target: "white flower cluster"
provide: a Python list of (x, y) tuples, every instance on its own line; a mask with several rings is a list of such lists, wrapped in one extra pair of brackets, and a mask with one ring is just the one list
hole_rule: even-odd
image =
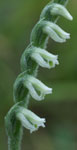
[[(26, 80), (23, 81), (23, 83), (24, 87), (28, 89), (30, 94), (34, 99), (39, 101), (44, 99), (45, 95), (48, 94), (52, 93), (52, 88), (50, 88), (45, 85), (40, 81), (34, 77), (28, 74), (26, 76)], [(24, 108), (25, 107), (20, 107), (19, 110), (16, 115), (19, 120), (20, 120), (22, 125), (26, 128), (30, 130), (31, 134), (34, 130), (35, 132), (40, 126), (45, 127), (44, 122), (45, 124), (45, 120), (43, 117), (42, 119), (29, 110)], [(41, 48), (33, 46), (32, 49), (32, 53), (30, 55), (31, 59), (35, 61), (36, 63), (42, 67), (51, 68), (56, 67), (54, 66), (59, 64), (58, 60), (58, 56), (56, 55), (51, 54), (45, 50)], [(52, 22), (44, 20), (45, 24), (42, 29), (43, 33), (46, 34), (55, 41), (58, 42), (62, 43), (66, 41), (66, 40), (70, 38), (70, 34), (66, 32), (62, 29), (56, 24)], [(73, 18), (70, 14), (65, 7), (59, 4), (53, 3), (50, 12), (53, 15), (59, 15), (64, 17), (68, 19), (68, 20), (72, 20)]]

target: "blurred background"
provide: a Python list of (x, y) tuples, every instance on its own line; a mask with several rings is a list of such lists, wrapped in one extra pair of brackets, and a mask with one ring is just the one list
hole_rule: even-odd
[[(58, 44), (51, 40), (49, 40), (48, 49), (51, 53), (59, 55), (59, 59), (60, 65), (55, 67), (55, 68), (50, 70), (39, 67), (38, 78), (42, 81), (48, 86), (53, 88), (53, 94), (45, 97), (45, 100), (41, 102), (37, 102), (31, 99), (29, 107), (30, 109), (41, 117), (46, 117), (47, 122), (46, 123), (46, 128), (42, 129), (41, 127), (36, 133), (30, 134), (28, 130), (24, 130), (24, 135), (22, 143), (22, 150), (77, 150), (77, 11), (76, 13), (77, 7), (77, 1), (70, 0), (70, 1), (67, 7), (75, 19), (71, 22), (61, 17), (58, 23), (63, 29), (71, 34), (71, 39), (66, 42), (67, 43), (62, 44)], [(13, 104), (12, 91), (13, 84), (17, 76), (20, 72), (20, 58), (22, 53), (29, 43), (30, 35), (32, 29), (34, 25), (35, 25), (39, 18), (40, 13), (42, 9), (50, 0), (17, 0), (9, 1), (11, 0), (4, 1), (6, 0), (0, 0), (0, 150), (7, 150), (7, 137), (5, 132), (4, 121), (4, 117), (10, 108)]]

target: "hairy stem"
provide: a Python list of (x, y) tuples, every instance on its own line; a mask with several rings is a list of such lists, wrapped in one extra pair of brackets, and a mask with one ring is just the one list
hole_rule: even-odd
[[(18, 120), (14, 119), (13, 123), (14, 121), (12, 129), (10, 130), (12, 130), (12, 134), (8, 135), (8, 150), (21, 150), (21, 143), (22, 139), (23, 129), (21, 124)], [(13, 120), (13, 119), (12, 118), (12, 120)]]

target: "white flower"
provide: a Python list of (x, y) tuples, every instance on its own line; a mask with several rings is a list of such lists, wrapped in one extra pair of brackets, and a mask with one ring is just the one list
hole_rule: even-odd
[(46, 20), (46, 24), (43, 28), (43, 32), (46, 34), (55, 41), (58, 42), (62, 43), (65, 42), (67, 41), (65, 40), (70, 38), (70, 34), (61, 29), (59, 26), (54, 23), (47, 21)]
[(53, 15), (60, 15), (64, 17), (69, 20), (73, 20), (73, 18), (66, 8), (62, 5), (55, 3), (54, 4), (53, 3), (50, 11), (52, 16)]
[(45, 119), (43, 118), (38, 117), (38, 116), (31, 111), (23, 107), (19, 107), (19, 110), (16, 114), (17, 119), (20, 120), (21, 123), (23, 127), (24, 127), (30, 130), (30, 134), (31, 133), (34, 131), (38, 130), (39, 127), (42, 126), (40, 127), (45, 127), (44, 122), (45, 124)]
[(58, 66), (59, 63), (57, 59), (59, 57), (56, 55), (51, 54), (45, 50), (40, 48), (34, 47), (34, 49), (31, 55), (31, 58), (37, 62), (41, 67), (51, 68), (55, 67), (56, 63)]
[(49, 88), (40, 81), (34, 77), (30, 75), (27, 75), (26, 77), (26, 81), (23, 82), (25, 83), (23, 83), (26, 88), (28, 88), (30, 94), (35, 100), (39, 100), (39, 101), (44, 99), (45, 95), (48, 94), (52, 93), (52, 89), (50, 88)]

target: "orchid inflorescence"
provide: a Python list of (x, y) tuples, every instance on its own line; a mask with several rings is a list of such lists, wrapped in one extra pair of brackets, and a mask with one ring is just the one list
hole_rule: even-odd
[[(37, 74), (37, 71), (39, 66), (50, 69), (55, 67), (55, 66), (59, 64), (58, 57), (59, 56), (50, 53), (45, 50), (47, 45), (48, 39), (49, 37), (55, 41), (61, 43), (66, 42), (66, 40), (70, 38), (70, 34), (66, 32), (57, 25), (56, 22), (58, 20), (58, 16), (62, 16), (67, 19), (70, 20), (74, 19), (72, 17), (65, 7), (67, 0), (54, 0), (48, 4), (43, 10), (40, 16), (40, 20), (38, 22), (34, 27), (31, 33), (30, 40), (30, 44), (23, 53), (21, 57), (20, 63), (21, 67), (21, 72), (18, 76), (14, 84), (13, 91), (13, 95), (15, 104), (10, 110), (5, 118), (6, 128), (9, 141), (9, 150), (19, 150), (20, 148), (21, 139), (22, 135), (22, 127), (26, 127), (25, 128), (30, 130), (31, 134), (34, 130), (35, 132), (40, 126), (45, 127), (45, 119), (43, 118), (38, 117), (38, 116), (28, 109), (29, 98), (30, 96), (34, 99), (38, 101), (39, 101), (43, 100), (46, 94), (51, 94), (52, 92), (52, 88), (47, 87), (46, 85), (36, 78)], [(18, 147), (17, 145), (18, 143)]]

